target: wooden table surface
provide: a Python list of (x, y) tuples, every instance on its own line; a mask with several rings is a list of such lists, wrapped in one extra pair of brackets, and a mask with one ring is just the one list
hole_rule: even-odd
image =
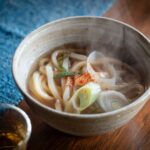
[[(33, 128), (32, 133), (30, 140), (28, 144), (28, 150), (85, 150), (114, 150), (150, 150), (150, 100), (134, 119), (133, 119), (126, 125), (114, 131), (98, 136), (82, 138), (84, 137), (77, 137), (66, 134), (56, 130), (50, 127), (41, 121), (39, 120), (38, 116), (35, 116), (28, 107), (24, 100), (22, 101), (19, 106), (26, 111), (31, 119)], [(137, 28), (150, 38), (150, 0), (118, 0), (112, 7), (104, 16), (114, 18), (125, 22), (136, 27)]]

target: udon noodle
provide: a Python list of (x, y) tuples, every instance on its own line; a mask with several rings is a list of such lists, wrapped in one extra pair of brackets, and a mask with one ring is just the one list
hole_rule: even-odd
[(87, 55), (87, 56), (82, 54), (67, 50), (63, 49), (53, 51), (49, 56), (42, 58), (38, 61), (38, 66), (36, 70), (30, 75), (29, 82), (29, 89), (34, 97), (44, 104), (49, 106), (57, 110), (72, 113), (98, 113), (112, 111), (116, 109), (120, 108), (128, 104), (133, 101), (141, 95), (144, 91), (144, 87), (141, 83), (140, 75), (136, 70), (127, 64), (117, 59), (110, 57), (105, 56), (102, 52), (94, 51)]

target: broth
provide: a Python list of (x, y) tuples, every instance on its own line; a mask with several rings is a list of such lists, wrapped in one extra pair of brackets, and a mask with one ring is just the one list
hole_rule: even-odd
[(22, 140), (22, 137), (17, 134), (17, 133), (10, 131), (0, 131), (0, 149), (2, 149), (7, 150), (5, 149), (10, 150), (12, 150), (17, 149), (19, 142), (23, 141)]
[[(41, 57), (33, 66), (32, 71), (29, 75), (28, 82), (28, 88), (32, 96), (34, 97), (42, 103), (50, 107), (59, 111), (64, 111), (70, 113), (89, 113), (100, 113), (114, 110), (127, 105), (138, 98), (145, 90), (144, 86), (141, 82), (141, 78), (138, 72), (132, 67), (116, 58), (107, 55), (99, 51), (94, 51), (90, 53), (90, 50), (86, 49), (86, 47), (82, 47), (78, 48), (75, 45), (74, 48), (67, 46), (63, 46), (65, 47), (58, 48), (47, 54)], [(82, 52), (89, 52), (86, 54)]]

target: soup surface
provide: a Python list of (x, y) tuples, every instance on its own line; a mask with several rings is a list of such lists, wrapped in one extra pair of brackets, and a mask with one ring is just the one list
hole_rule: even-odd
[(99, 51), (92, 51), (86, 55), (82, 54), (75, 49), (62, 49), (55, 49), (51, 54), (46, 55), (46, 56), (41, 58), (37, 61), (36, 66), (31, 73), (28, 81), (29, 89), (32, 95), (38, 100), (42, 103), (56, 110), (71, 113), (75, 113), (82, 114), (86, 113), (88, 114), (95, 113), (99, 113), (111, 111), (118, 109), (130, 103), (139, 97), (144, 91), (144, 86), (142, 85), (140, 76), (138, 72), (133, 68), (127, 64), (115, 58), (109, 56)]

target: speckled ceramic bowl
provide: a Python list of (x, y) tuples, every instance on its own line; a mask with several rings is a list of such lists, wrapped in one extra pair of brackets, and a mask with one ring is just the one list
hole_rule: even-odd
[[(39, 28), (28, 35), (22, 42), (17, 49), (13, 61), (13, 74), (16, 82), (19, 88), (23, 94), (29, 106), (33, 111), (37, 115), (48, 124), (53, 127), (61, 131), (71, 134), (75, 135), (84, 136), (96, 135), (113, 130), (120, 127), (125, 124), (136, 115), (147, 101), (149, 97), (150, 93), (149, 84), (150, 86), (150, 71), (149, 67), (150, 61), (150, 41), (141, 33), (134, 28), (128, 25), (118, 21), (112, 19), (100, 17), (71, 17), (73, 18), (68, 18), (49, 23)], [(37, 100), (28, 92), (27, 85), (27, 78), (32, 65), (41, 55), (50, 51), (54, 48), (58, 47), (65, 44), (69, 44), (70, 43), (76, 43), (77, 45), (90, 47), (91, 50), (95, 50), (104, 51), (109, 55), (110, 54), (118, 58), (127, 63), (136, 69), (140, 74), (142, 78), (143, 83), (147, 88), (144, 94), (136, 100), (130, 104), (124, 107), (114, 111), (105, 113), (98, 114), (80, 115), (76, 114), (62, 113), (48, 107), (42, 104)]]

